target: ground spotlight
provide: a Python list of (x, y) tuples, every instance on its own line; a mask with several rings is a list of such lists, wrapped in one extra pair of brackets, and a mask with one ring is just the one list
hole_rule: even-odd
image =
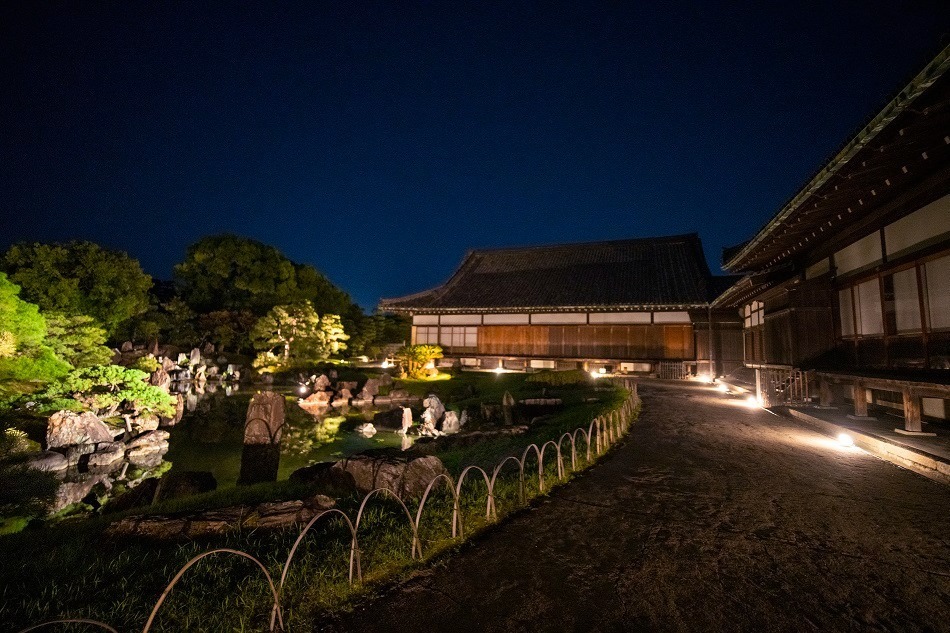
[(841, 446), (846, 447), (854, 447), (854, 441), (852, 437), (848, 434), (843, 432), (838, 434), (836, 439)]

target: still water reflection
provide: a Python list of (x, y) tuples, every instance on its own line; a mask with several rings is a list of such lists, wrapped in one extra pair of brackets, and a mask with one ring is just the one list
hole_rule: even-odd
[[(186, 412), (180, 423), (171, 429), (169, 450), (165, 458), (173, 464), (172, 471), (211, 471), (217, 481), (219, 489), (235, 486), (241, 475), (241, 460), (244, 449), (244, 425), (247, 408), (256, 388), (238, 390), (221, 388), (212, 391), (206, 388), (203, 393), (190, 392), (185, 394)], [(281, 439), (276, 476), (278, 480), (287, 479), (294, 470), (317, 462), (332, 461), (369, 449), (389, 446), (406, 448), (406, 438), (392, 431), (380, 430), (369, 439), (354, 431), (355, 427), (372, 419), (374, 410), (329, 410), (319, 414), (309, 413), (296, 405), (296, 395), (291, 388), (274, 387), (273, 391), (282, 393), (287, 397), (286, 420)], [(245, 478), (257, 479), (260, 475), (245, 473)]]

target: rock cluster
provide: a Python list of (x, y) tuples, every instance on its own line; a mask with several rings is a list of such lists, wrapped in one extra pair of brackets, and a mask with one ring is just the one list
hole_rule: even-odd
[[(83, 501), (99, 504), (104, 496), (110, 494), (114, 484), (121, 482), (126, 487), (134, 486), (152, 470), (161, 465), (168, 448), (169, 432), (158, 429), (159, 421), (157, 417), (146, 415), (131, 419), (121, 426), (110, 426), (90, 412), (79, 413), (63, 410), (53, 414), (48, 421), (46, 437), (47, 450), (29, 457), (27, 465), (36, 470), (55, 473), (63, 480), (50, 508), (50, 512), (56, 512), (71, 504)], [(136, 478), (130, 481), (128, 475), (131, 468)]]

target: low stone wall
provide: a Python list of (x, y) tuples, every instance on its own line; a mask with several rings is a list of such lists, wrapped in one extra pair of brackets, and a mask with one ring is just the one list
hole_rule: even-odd
[(787, 409), (791, 416), (816, 428), (823, 433), (834, 436), (841, 432), (846, 432), (853, 438), (856, 446), (876, 456), (918, 473), (941, 483), (950, 485), (950, 462), (941, 459), (913, 448), (899, 445), (874, 434), (858, 431), (852, 428), (840, 426), (796, 409)]

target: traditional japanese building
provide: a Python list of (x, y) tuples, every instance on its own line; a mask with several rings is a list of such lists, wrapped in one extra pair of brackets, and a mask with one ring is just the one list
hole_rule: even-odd
[(444, 362), (472, 368), (493, 369), (500, 367), (513, 370), (583, 368), (676, 377), (689, 373), (721, 373), (741, 365), (741, 322), (735, 310), (713, 311), (709, 303), (736, 279), (711, 275), (697, 234), (670, 237), (476, 251), (469, 252), (453, 276), (443, 285), (421, 293), (381, 301), (380, 310), (412, 315), (412, 343), (441, 345), (445, 355)]
[(906, 431), (920, 431), (921, 414), (946, 419), (950, 379), (950, 72), (950, 46), (922, 70), (782, 207), (749, 241), (724, 252), (724, 270), (745, 276), (714, 301), (715, 308), (733, 307), (742, 316), (744, 329), (744, 366), (755, 373), (759, 396), (769, 402), (817, 397), (827, 404), (836, 398), (853, 401), (856, 416), (867, 415), (867, 403), (891, 406), (904, 412)]

